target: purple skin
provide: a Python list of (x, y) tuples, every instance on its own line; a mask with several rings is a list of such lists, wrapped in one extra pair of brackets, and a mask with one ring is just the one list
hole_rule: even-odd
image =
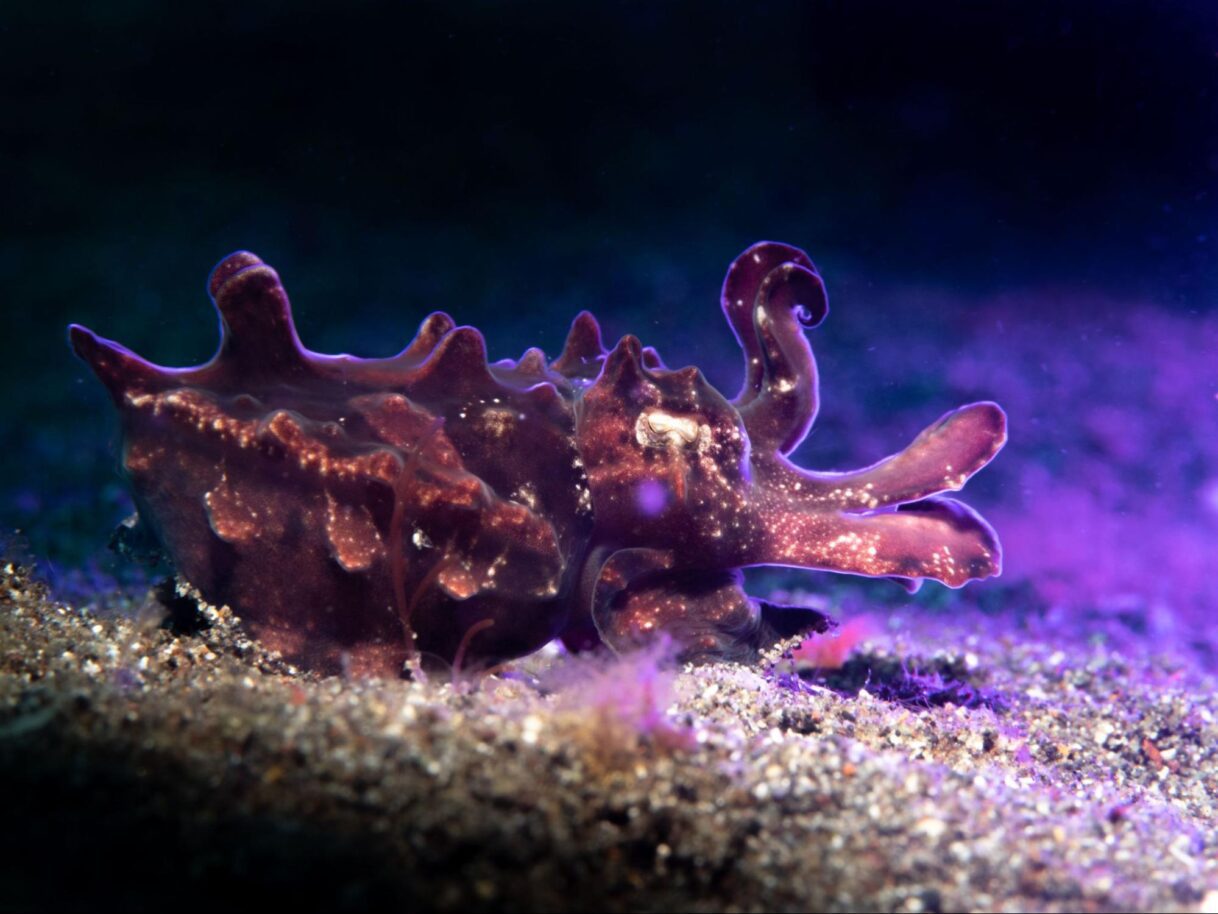
[(211, 603), (231, 605), (258, 638), (297, 664), (321, 670), (397, 676), (415, 658), (485, 665), (528, 654), (557, 636), (576, 649), (603, 642), (619, 652), (662, 636), (672, 638), (684, 659), (750, 658), (780, 637), (828, 628), (820, 612), (759, 602), (743, 593), (741, 567), (784, 565), (894, 578), (911, 587), (928, 577), (952, 587), (1000, 573), (999, 543), (992, 529), (967, 506), (936, 494), (961, 488), (1005, 443), (1005, 414), (992, 402), (970, 404), (940, 418), (903, 451), (859, 472), (813, 474), (786, 459), (811, 427), (818, 406), (816, 365), (804, 332), (829, 311), (821, 279), (802, 250), (763, 241), (736, 258), (725, 279), (721, 306), (746, 356), (746, 383), (734, 401), (725, 399), (692, 367), (671, 371), (632, 335), (606, 353), (595, 318), (579, 314), (559, 358), (549, 364), (540, 349), (488, 366), (482, 334), (437, 311), (424, 320), (414, 341), (395, 358), (371, 359), (315, 354), (301, 346), (278, 274), (249, 252), (235, 252), (214, 269), (208, 286), (221, 318), (221, 347), (210, 362), (192, 369), (163, 369), (75, 324), (70, 343), (108, 388), (122, 416), (124, 465), (141, 515), (181, 572)]

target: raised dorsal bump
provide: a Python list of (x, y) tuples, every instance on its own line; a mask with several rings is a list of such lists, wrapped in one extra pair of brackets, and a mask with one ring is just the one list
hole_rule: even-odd
[(145, 392), (160, 390), (171, 382), (171, 372), (154, 365), (117, 343), (100, 337), (89, 329), (73, 323), (69, 328), (69, 342), (74, 352), (88, 364), (110, 393), (115, 402), (121, 404), (122, 397), (127, 393), (136, 391)]
[(233, 275), (249, 267), (263, 264), (260, 258), (251, 252), (242, 250), (231, 254), (218, 263), (209, 276), (208, 281), (208, 292), (213, 301), (217, 299), (221, 289)]
[(428, 315), (420, 324), (415, 338), (394, 360), (407, 365), (417, 364), (427, 358), (446, 335), (457, 326), (451, 316), (440, 310)]
[(606, 355), (603, 345), (600, 327), (594, 316), (589, 311), (581, 311), (573, 322), (561, 354), (553, 363), (551, 367), (556, 371), (568, 377), (594, 377), (599, 370), (600, 362)]
[(275, 270), (248, 251), (239, 251), (226, 258), (212, 271), (208, 287), (221, 318), (221, 345), (218, 357), (219, 363), (239, 365), (242, 372), (258, 375), (293, 374), (305, 367), (305, 352), (294, 327), (289, 299)]

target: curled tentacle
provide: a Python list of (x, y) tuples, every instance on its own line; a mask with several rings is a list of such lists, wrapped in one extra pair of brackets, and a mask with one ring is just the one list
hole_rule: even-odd
[(816, 364), (803, 331), (818, 324), (828, 313), (827, 296), (816, 268), (803, 250), (782, 244), (764, 241), (749, 248), (734, 261), (725, 277), (720, 304), (746, 358), (745, 384), (732, 404), (740, 411), (755, 449), (788, 453), (800, 443), (813, 422), (818, 408)]
[(789, 453), (802, 441), (813, 422), (818, 408), (818, 384), (816, 364), (803, 330), (817, 325), (828, 312), (827, 299), (822, 281), (814, 269), (789, 261), (773, 269), (765, 277), (757, 294), (753, 315), (755, 334), (761, 348), (763, 375), (757, 395), (739, 410), (755, 450)]
[(804, 251), (792, 246), (774, 242), (760, 242), (751, 246), (735, 259), (728, 269), (721, 291), (721, 308), (745, 356), (745, 383), (732, 404), (739, 409), (752, 401), (762, 390), (765, 374), (762, 345), (754, 325), (754, 314), (759, 292), (766, 277), (771, 271), (785, 263), (793, 263), (815, 271), (815, 267)]

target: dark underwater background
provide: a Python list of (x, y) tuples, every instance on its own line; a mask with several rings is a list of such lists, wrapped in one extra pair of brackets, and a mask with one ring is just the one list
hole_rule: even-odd
[(697, 364), (731, 397), (741, 381), (741, 359), (716, 302), (726, 264), (763, 237), (805, 247), (827, 281), (832, 313), (810, 336), (821, 366), (822, 417), (795, 460), (814, 469), (850, 469), (895, 451), (944, 411), (974, 399), (997, 399), (1011, 414), (1011, 444), (964, 492), (997, 527), (1008, 554), (1005, 577), (954, 594), (932, 584), (914, 598), (884, 585), (777, 572), (770, 585), (827, 590), (842, 605), (912, 605), (933, 614), (968, 599), (996, 618), (1182, 651), (1209, 664), (1218, 596), (1218, 218), (1218, 7), (1206, 2), (411, 3), (126, 3), (6, 5), (0, 21), (0, 280), (7, 318), (0, 398), (0, 513), (10, 552), (32, 559), (62, 597), (102, 603), (115, 583), (141, 587), (147, 575), (105, 548), (112, 528), (132, 510), (117, 468), (117, 427), (103, 390), (66, 348), (65, 325), (78, 321), (164, 365), (198, 364), (215, 351), (216, 319), (203, 287), (211, 265), (236, 248), (255, 250), (285, 278), (304, 343), (317, 351), (386, 356), (406, 345), (424, 314), (439, 308), (485, 331), (491, 358), (515, 357), (532, 344), (556, 355), (575, 312), (593, 310), (610, 342), (628, 331), (659, 348), (669, 365)]

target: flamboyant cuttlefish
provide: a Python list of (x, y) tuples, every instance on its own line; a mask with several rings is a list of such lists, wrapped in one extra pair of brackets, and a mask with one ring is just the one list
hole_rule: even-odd
[(539, 349), (488, 366), (482, 334), (438, 311), (424, 320), (414, 341), (394, 358), (372, 359), (316, 354), (301, 346), (277, 272), (249, 252), (234, 253), (214, 268), (208, 285), (221, 319), (221, 347), (208, 363), (191, 369), (163, 369), (78, 325), (70, 327), (70, 343), (109, 389), (123, 420), (123, 459), (140, 514), (182, 574), (212, 603), (231, 605), (258, 638), (293, 661), (315, 669), (397, 674), (416, 656), (487, 664), (532, 652), (557, 636), (576, 648), (602, 641), (619, 651), (666, 632), (686, 658), (751, 656), (780, 637), (826, 626), (820, 612), (751, 600), (742, 589), (741, 567), (774, 564), (896, 578), (908, 584), (930, 577), (953, 587), (1000, 571), (999, 543), (992, 530), (971, 508), (935, 494), (958, 489), (1005, 443), (1005, 413), (993, 402), (972, 403), (940, 418), (903, 451), (863, 470), (813, 474), (785, 457), (803, 440), (818, 410), (817, 369), (804, 332), (828, 314), (821, 276), (802, 250), (766, 241), (747, 249), (728, 269), (720, 304), (745, 355), (745, 384), (735, 400), (726, 399), (693, 367), (668, 371), (654, 350), (628, 335), (606, 353), (596, 320), (586, 311), (575, 319), (561, 356), (550, 363)]

